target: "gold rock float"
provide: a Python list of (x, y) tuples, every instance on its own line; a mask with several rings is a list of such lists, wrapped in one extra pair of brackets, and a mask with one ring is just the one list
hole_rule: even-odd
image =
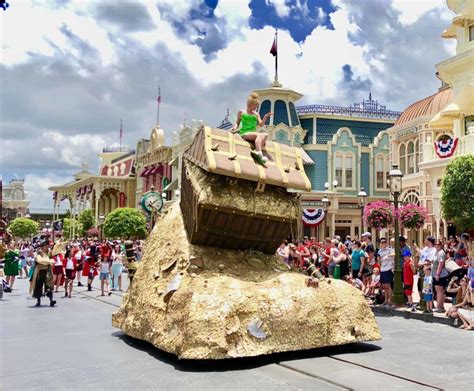
[(296, 196), (286, 189), (310, 190), (310, 183), (304, 171), (299, 149), (268, 141), (265, 152), (269, 160), (265, 168), (253, 161), (248, 143), (238, 136), (222, 130), (202, 127), (183, 157), (181, 201), (170, 206), (156, 224), (147, 241), (144, 254), (120, 309), (113, 314), (112, 323), (130, 336), (148, 341), (157, 347), (185, 359), (217, 359), (252, 356), (272, 353), (307, 349), (380, 339), (380, 332), (374, 316), (360, 291), (343, 281), (323, 279), (316, 284), (307, 284), (307, 276), (289, 271), (286, 266), (274, 253), (279, 244), (289, 233), (296, 233), (301, 211)]

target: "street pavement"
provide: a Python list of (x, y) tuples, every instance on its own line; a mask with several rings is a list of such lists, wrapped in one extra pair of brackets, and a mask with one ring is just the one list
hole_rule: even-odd
[(256, 358), (215, 361), (181, 361), (145, 342), (130, 338), (111, 326), (111, 314), (120, 305), (122, 292), (116, 292), (111, 296), (102, 297), (96, 280), (93, 292), (87, 292), (85, 288), (76, 288), (71, 299), (59, 297), (64, 293), (56, 294), (57, 307), (34, 307), (35, 301), (27, 295), (28, 280), (21, 279), (16, 282), (14, 292), (5, 294), (0, 304), (0, 390), (64, 390), (119, 390), (142, 389), (165, 390), (375, 390), (431, 390), (435, 389), (458, 390), (474, 389), (472, 378), (474, 345), (474, 332), (461, 330), (445, 325), (393, 317), (376, 316), (382, 332), (382, 341), (271, 355)]

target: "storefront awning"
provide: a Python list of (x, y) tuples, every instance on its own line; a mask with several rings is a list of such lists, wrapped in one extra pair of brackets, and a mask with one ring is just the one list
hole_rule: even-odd
[(172, 182), (167, 185), (164, 189), (164, 191), (178, 190), (178, 180), (177, 178), (173, 180), (172, 181)]
[(163, 167), (162, 165), (158, 165), (158, 166), (152, 168), (149, 174), (150, 175), (158, 174), (162, 174), (163, 172)]
[(148, 167), (144, 169), (140, 175), (140, 177), (145, 177), (150, 175), (152, 170), (153, 170), (154, 167)]
[(171, 166), (176, 166), (177, 168), (178, 164), (178, 157), (176, 157), (172, 159), (168, 164)]
[(315, 164), (311, 157), (310, 157), (304, 149), (300, 147), (299, 150), (299, 151), (301, 154), (304, 166), (305, 165), (313, 165)]

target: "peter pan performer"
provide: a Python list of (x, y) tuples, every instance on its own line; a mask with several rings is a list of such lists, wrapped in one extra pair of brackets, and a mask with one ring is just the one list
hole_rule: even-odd
[(262, 150), (265, 145), (268, 138), (268, 134), (263, 132), (257, 132), (256, 127), (265, 125), (267, 119), (274, 114), (270, 112), (264, 115), (263, 120), (257, 111), (260, 101), (259, 95), (253, 91), (247, 99), (247, 108), (238, 112), (236, 124), (231, 131), (233, 133), (239, 132), (240, 136), (245, 140), (249, 142), (254, 142), (256, 150), (251, 152), (255, 157), (256, 159), (264, 164), (268, 161), (268, 157), (264, 156)]
[(5, 254), (5, 263), (4, 272), (6, 276), (6, 282), (8, 286), (12, 289), (15, 281), (16, 276), (19, 274), (19, 259), (20, 253), (15, 247), (15, 242), (10, 242), (8, 250)]
[(36, 306), (41, 306), (41, 297), (46, 295), (49, 299), (51, 308), (57, 303), (53, 298), (52, 273), (52, 268), (54, 264), (54, 260), (50, 259), (48, 253), (49, 240), (45, 240), (40, 244), (38, 252), (35, 258), (35, 269), (32, 281), (32, 285), (33, 297), (37, 299)]

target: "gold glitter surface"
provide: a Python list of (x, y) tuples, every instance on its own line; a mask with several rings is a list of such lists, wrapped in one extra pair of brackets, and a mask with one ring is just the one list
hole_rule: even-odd
[[(194, 245), (188, 242), (179, 205), (175, 203), (156, 224), (146, 244), (143, 258), (139, 265), (132, 284), (125, 296), (121, 308), (113, 315), (112, 324), (133, 337), (148, 341), (157, 347), (185, 359), (218, 359), (261, 355), (276, 352), (299, 350), (380, 339), (380, 332), (374, 316), (361, 293), (350, 285), (338, 280), (321, 280), (318, 288), (306, 287), (306, 275), (285, 271), (285, 267), (277, 257), (253, 251), (240, 251)], [(180, 284), (176, 291), (169, 291), (170, 282), (179, 280)], [(216, 200), (216, 195), (206, 193), (206, 197)]]

